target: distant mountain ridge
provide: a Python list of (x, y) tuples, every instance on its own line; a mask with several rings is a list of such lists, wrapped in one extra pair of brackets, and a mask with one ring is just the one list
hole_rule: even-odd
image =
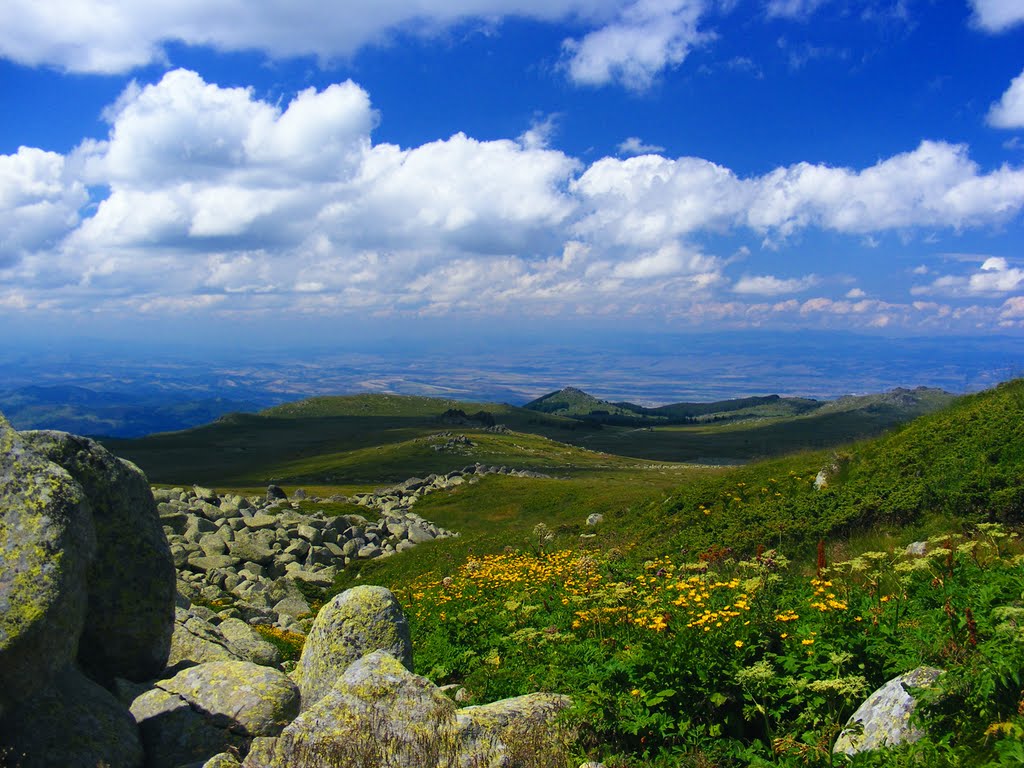
[(0, 408), (17, 430), (50, 429), (85, 435), (126, 438), (137, 437), (155, 433), (185, 429), (207, 423), (232, 412), (257, 410), (262, 404), (244, 400), (233, 400), (220, 397), (191, 398), (160, 393), (137, 394), (132, 392), (99, 390), (70, 385), (31, 385), (0, 393)]
[(586, 421), (627, 426), (679, 425), (712, 422), (791, 418), (809, 415), (857, 411), (923, 414), (949, 405), (957, 396), (940, 389), (924, 387), (911, 388), (896, 388), (885, 393), (857, 396), (850, 395), (834, 400), (821, 400), (774, 395), (740, 398), (704, 403), (684, 402), (649, 408), (626, 402), (612, 402), (595, 397), (576, 387), (567, 387), (538, 398), (522, 406), (527, 409)]

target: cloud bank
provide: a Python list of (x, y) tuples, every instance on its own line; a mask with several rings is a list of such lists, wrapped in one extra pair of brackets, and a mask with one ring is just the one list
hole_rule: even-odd
[[(0, 159), (0, 305), (13, 310), (169, 313), (210, 310), (230, 314), (289, 312), (327, 314), (348, 312), (438, 314), (458, 311), (678, 315), (693, 321), (721, 318), (750, 323), (784, 315), (862, 318), (865, 325), (921, 317), (920, 307), (863, 301), (788, 298), (836, 282), (822, 273), (783, 279), (755, 266), (736, 276), (733, 258), (711, 245), (716, 237), (752, 237), (775, 247), (814, 231), (861, 238), (890, 232), (911, 240), (933, 230), (958, 231), (1007, 222), (1024, 208), (1024, 169), (1007, 166), (984, 172), (969, 156), (966, 146), (930, 141), (861, 170), (800, 162), (747, 178), (704, 158), (649, 155), (584, 162), (548, 147), (532, 127), (517, 140), (482, 141), (460, 134), (406, 149), (371, 139), (379, 118), (366, 91), (351, 81), (303, 91), (284, 106), (261, 101), (247, 88), (222, 88), (187, 70), (174, 70), (153, 85), (131, 85), (105, 113), (110, 128), (105, 140), (86, 139), (67, 156), (25, 147)], [(1024, 273), (1004, 259), (992, 258), (974, 275), (943, 275), (920, 290), (943, 295), (999, 297), (1024, 287)], [(954, 315), (956, 309), (933, 303), (932, 316)]]

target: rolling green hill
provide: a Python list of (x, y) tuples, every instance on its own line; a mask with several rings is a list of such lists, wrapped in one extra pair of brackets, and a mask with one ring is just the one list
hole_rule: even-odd
[[(541, 437), (562, 444), (560, 461), (529, 460), (528, 466), (551, 472), (559, 466), (585, 466), (593, 452), (660, 462), (736, 463), (811, 448), (825, 448), (872, 436), (949, 401), (953, 397), (933, 390), (898, 390), (893, 393), (822, 403), (806, 414), (808, 400), (761, 398), (695, 406), (679, 404), (668, 409), (704, 410), (704, 416), (731, 412), (729, 419), (691, 424), (660, 423), (641, 427), (597, 423), (593, 419), (564, 416), (562, 410), (580, 414), (604, 402), (571, 388), (548, 400), (550, 407), (568, 404), (552, 413), (506, 405), (385, 394), (314, 398), (275, 407), (256, 414), (233, 413), (199, 428), (129, 440), (108, 440), (109, 447), (140, 465), (155, 482), (176, 483), (205, 482), (251, 486), (274, 480), (341, 485), (389, 482), (429, 471), (450, 471), (470, 462), (511, 463), (522, 460), (521, 444)], [(448, 457), (415, 442), (449, 430), (472, 435), (485, 432), (480, 415), (512, 431), (516, 436), (489, 435), (478, 450)], [(369, 453), (347, 457), (342, 454), (360, 451)]]
[[(367, 484), (396, 481), (425, 472), (424, 458), (435, 471), (449, 471), (478, 460), (501, 464), (517, 457), (516, 441), (562, 438), (570, 434), (588, 434), (600, 428), (556, 416), (549, 416), (510, 406), (396, 395), (359, 395), (355, 396), (315, 398), (272, 408), (257, 414), (229, 414), (208, 425), (180, 432), (152, 435), (138, 440), (105, 440), (110, 449), (140, 465), (153, 482), (170, 483), (202, 482), (244, 486), (264, 484), (272, 479), (286, 481), (294, 477), (338, 485)], [(435, 452), (416, 442), (445, 431), (489, 435), (488, 448), (476, 454)], [(482, 429), (450, 424), (444, 413), (454, 410), (490, 413), (497, 422), (516, 432), (518, 436), (498, 435)], [(587, 457), (589, 451), (562, 446), (561, 450)], [(355, 456), (345, 459), (341, 454), (364, 451), (365, 460)]]

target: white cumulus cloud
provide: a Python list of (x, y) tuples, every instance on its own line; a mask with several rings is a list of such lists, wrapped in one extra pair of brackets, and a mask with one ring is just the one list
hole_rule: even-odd
[(79, 209), (88, 201), (85, 186), (69, 175), (65, 158), (60, 154), (21, 146), (16, 154), (0, 156), (0, 268), (15, 264), (27, 253), (54, 246), (79, 223)]
[(1024, 22), (1024, 5), (1018, 0), (970, 0), (974, 13), (974, 20), (977, 25), (989, 32), (1001, 32), (1018, 24)]
[(584, 202), (584, 217), (575, 225), (578, 232), (616, 242), (646, 246), (701, 230), (714, 230), (742, 226), (771, 235), (787, 236), (808, 226), (859, 235), (924, 226), (963, 228), (1008, 218), (1024, 208), (1024, 169), (1005, 166), (985, 174), (968, 156), (966, 146), (926, 141), (913, 151), (894, 156), (862, 170), (804, 163), (778, 168), (762, 176), (741, 178), (729, 169), (700, 158), (685, 157), (673, 159), (652, 155), (626, 159), (605, 158), (592, 164), (575, 183), (574, 189)]
[[(714, 235), (786, 240), (809, 228), (863, 236), (893, 230), (913, 239), (916, 228), (961, 229), (1003, 222), (1024, 208), (1024, 171), (1007, 166), (985, 172), (970, 160), (965, 147), (935, 141), (861, 169), (801, 163), (746, 177), (708, 159), (654, 154), (585, 163), (547, 146), (545, 117), (518, 139), (482, 141), (461, 133), (408, 148), (372, 141), (378, 117), (367, 92), (351, 81), (303, 91), (281, 105), (268, 103), (246, 88), (225, 88), (178, 69), (152, 84), (132, 84), (105, 113), (110, 128), (103, 140), (85, 140), (68, 156), (27, 148), (0, 158), (0, 279), (5, 311), (25, 311), (42, 305), (112, 311), (295, 312), (445, 313), (458, 310), (644, 314), (657, 312), (694, 321), (715, 317), (744, 322), (771, 315), (818, 312), (867, 324), (882, 316), (896, 322), (923, 311), (880, 306), (853, 290), (844, 300), (767, 300), (756, 310), (751, 298), (797, 295), (824, 278), (732, 273), (737, 254), (755, 258), (748, 247), (735, 241), (716, 254)], [(921, 291), (1000, 299), (1024, 286), (1022, 269), (995, 257), (960, 275), (929, 274)]]
[(955, 296), (979, 296), (1007, 294), (1024, 288), (1024, 269), (1011, 266), (1007, 259), (1000, 257), (988, 257), (976, 271), (963, 275), (941, 275), (928, 285), (914, 287), (911, 292), (917, 295), (937, 294)]
[(992, 105), (988, 114), (988, 122), (995, 127), (1002, 128), (1024, 128), (1024, 70), (1011, 83), (1008, 89), (1002, 96), (999, 102)]
[(705, 9), (706, 0), (635, 0), (623, 8), (616, 20), (584, 36), (581, 40), (569, 39), (563, 44), (570, 79), (578, 84), (596, 86), (617, 82), (630, 89), (642, 91), (650, 87), (660, 72), (682, 63), (693, 47), (708, 39), (698, 28), (698, 22)]

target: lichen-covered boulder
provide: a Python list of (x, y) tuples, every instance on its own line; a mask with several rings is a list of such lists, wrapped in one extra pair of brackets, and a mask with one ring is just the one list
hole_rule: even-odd
[(232, 748), (245, 750), (247, 738), (215, 725), (201, 713), (193, 709), (184, 698), (157, 688), (152, 688), (136, 698), (131, 705), (131, 713), (137, 722), (147, 758), (146, 768), (174, 768), (196, 762), (205, 762), (210, 756)]
[(277, 737), (254, 737), (251, 743), (249, 751), (242, 764), (242, 768), (268, 768), (272, 762), (277, 741)]
[(397, 768), (458, 765), (491, 768), (517, 764), (517, 759), (549, 757), (552, 765), (564, 764), (564, 745), (554, 720), (571, 702), (568, 697), (539, 693), (461, 710), (432, 682), (409, 671), (396, 658), (382, 651), (374, 651), (350, 665), (327, 694), (295, 719), (273, 743), (273, 754), (245, 760), (245, 768), (319, 768), (326, 765), (385, 765)]
[(157, 684), (161, 689), (180, 696), (224, 727), (247, 736), (275, 736), (299, 714), (299, 692), (295, 684), (281, 671), (247, 662), (223, 661), (203, 664), (184, 670), (168, 680), (161, 681)]
[(199, 664), (208, 662), (233, 660), (238, 661), (246, 660), (242, 651), (238, 648), (215, 626), (186, 608), (175, 607), (175, 620), (167, 663), (171, 667), (184, 663), (189, 664)]
[(377, 650), (384, 651), (400, 661), (408, 669), (412, 669), (412, 649), (408, 624), (394, 595), (384, 587), (372, 586), (358, 586), (338, 595), (320, 610), (307, 636), (297, 669), (302, 696), (302, 709), (308, 709), (330, 690), (348, 666), (365, 655)]
[(916, 707), (916, 701), (908, 692), (907, 688), (926, 688), (935, 683), (943, 671), (931, 667), (923, 666), (893, 679), (871, 694), (853, 714), (833, 747), (833, 752), (852, 755), (884, 747), (892, 747), (916, 741), (923, 736), (921, 730), (911, 725), (911, 716)]
[(146, 751), (149, 768), (170, 768), (202, 760), (232, 748), (244, 755), (253, 737), (276, 736), (298, 713), (299, 698), (298, 689), (287, 676), (279, 671), (245, 662), (225, 661), (204, 664), (186, 669), (169, 679), (158, 681), (153, 688), (135, 699), (130, 709), (139, 724)]
[[(323, 765), (387, 765), (396, 768), (456, 764), (449, 761), (460, 754), (454, 704), (430, 681), (411, 672), (390, 654), (379, 651), (370, 654), (350, 665), (329, 691), (284, 730), (274, 745), (273, 757), (262, 768), (318, 768)], [(487, 766), (490, 762), (478, 762), (474, 765)]]
[(85, 618), (87, 605), (86, 572), (96, 547), (92, 518), (84, 491), (69, 473), (32, 450), (0, 414), (0, 716), (16, 701), (45, 687), (54, 674), (68, 665), (75, 657)]
[(73, 665), (69, 665), (55, 676), (51, 684), (19, 703), (0, 723), (0, 743), (8, 749), (7, 764), (24, 768), (96, 768), (99, 764), (111, 768), (139, 768), (143, 761), (143, 752), (137, 727), (127, 708), (105, 689), (89, 679)]
[(231, 618), (224, 620), (216, 627), (245, 660), (259, 665), (277, 667), (281, 662), (281, 654), (276, 647), (262, 638), (260, 634), (245, 622), (239, 619)]
[(94, 440), (61, 432), (41, 431), (21, 433), (28, 447), (66, 470), (81, 486), (91, 507), (97, 542), (96, 555), (88, 568), (88, 614), (78, 649), (78, 659), (84, 670), (100, 682), (111, 682), (115, 676), (138, 681), (153, 678), (166, 665), (174, 619), (175, 571), (171, 554), (146, 476), (135, 465), (116, 457)]
[(462, 708), (456, 714), (464, 750), (471, 745), (479, 745), (481, 749), (492, 748), (496, 744), (501, 744), (507, 754), (517, 754), (550, 755), (554, 764), (554, 753), (565, 745), (561, 742), (569, 735), (562, 732), (556, 720), (559, 714), (573, 704), (569, 696), (549, 693), (534, 693), (486, 704)]

